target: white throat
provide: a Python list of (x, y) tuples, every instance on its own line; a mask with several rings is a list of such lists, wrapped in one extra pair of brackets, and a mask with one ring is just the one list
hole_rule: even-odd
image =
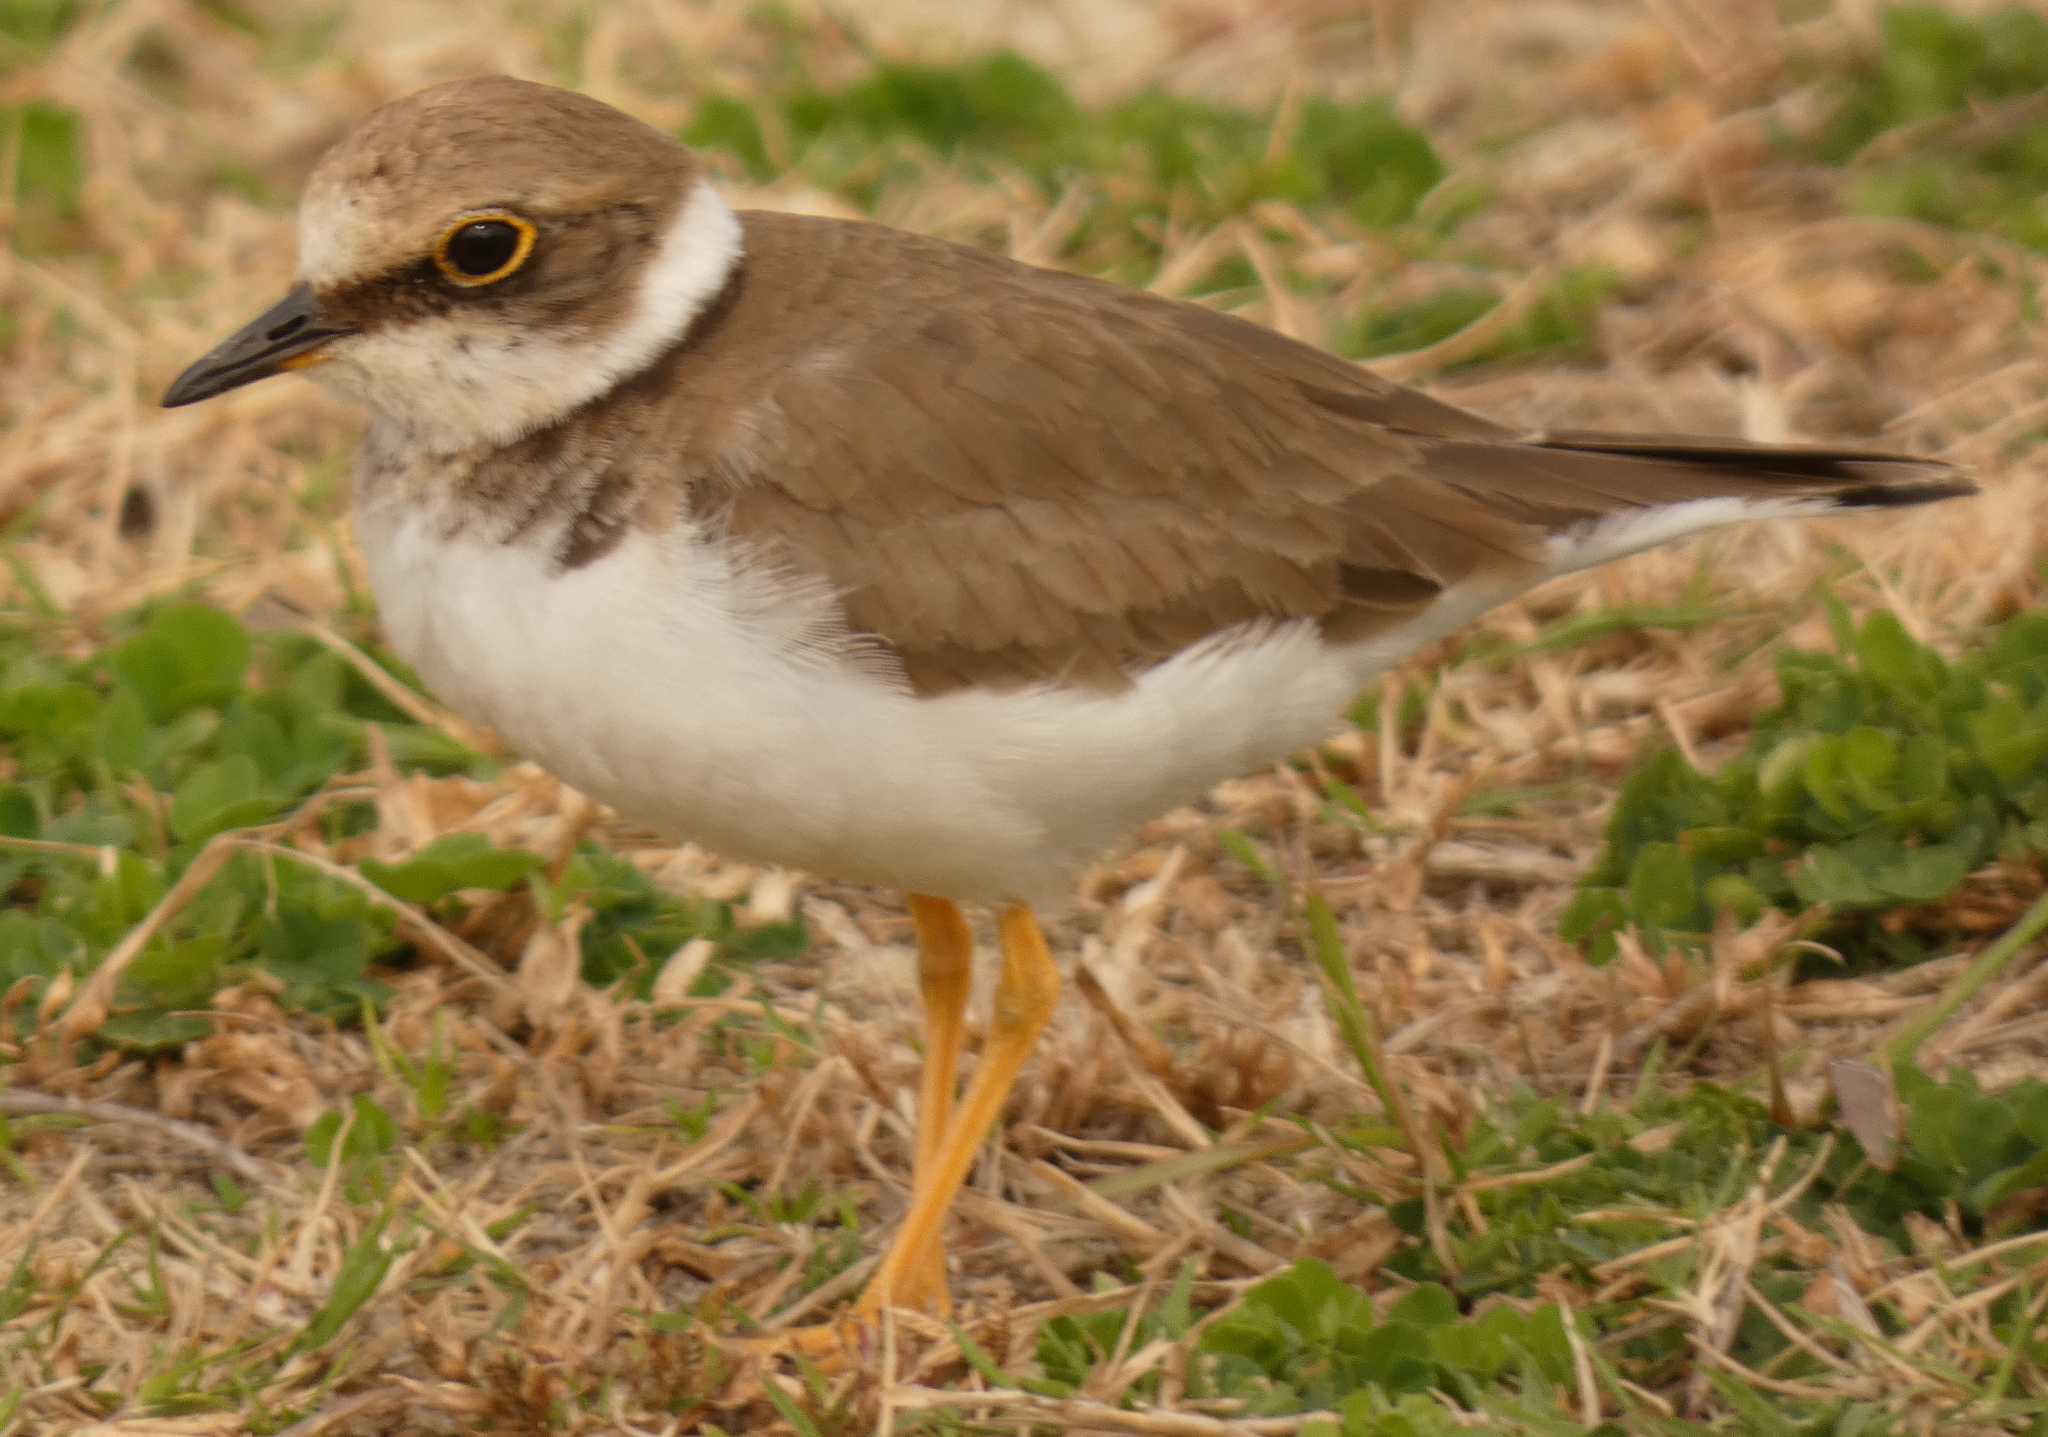
[(708, 181), (699, 179), (662, 236), (621, 326), (587, 336), (494, 335), (460, 327), (453, 317), (435, 318), (345, 340), (335, 345), (332, 359), (310, 375), (345, 397), (367, 405), (379, 421), (402, 431), (408, 447), (439, 453), (508, 444), (558, 419), (641, 370), (685, 335), (691, 323), (720, 292), (742, 253), (741, 222)]

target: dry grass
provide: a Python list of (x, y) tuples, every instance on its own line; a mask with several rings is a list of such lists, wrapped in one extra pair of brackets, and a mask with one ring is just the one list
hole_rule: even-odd
[[(2048, 365), (2026, 337), (2020, 286), (1977, 263), (1989, 240), (1842, 215), (1832, 179), (1772, 143), (1816, 103), (1797, 78), (1869, 37), (1871, 7), (1845, 0), (1789, 24), (1772, 4), (1299, 0), (947, 5), (893, 0), (860, 8), (877, 53), (945, 59), (998, 43), (1021, 47), (1094, 99), (1155, 85), (1263, 104), (1307, 90), (1386, 90), (1492, 203), (1473, 223), (1503, 286), (1593, 263), (1624, 276), (1600, 323), (1600, 364), (1487, 367), (1441, 378), (1470, 337), (1388, 366), (1454, 400), (1525, 423), (1880, 440), (1977, 465), (1987, 496), (1927, 514), (1751, 532), (1652, 554), (1546, 590), (1485, 620), (1479, 632), (1516, 644), (1571, 616), (1692, 595), (1742, 615), (1697, 631), (1628, 632), (1509, 664), (1443, 667), (1469, 636), (1389, 677), (1384, 700), (1427, 694), (1418, 728), (1341, 738), (1314, 760), (1368, 797), (1385, 833), (1328, 822), (1312, 773), (1257, 774), (1153, 825), (1094, 869), (1054, 939), (1083, 969), (952, 1229), (962, 1322), (999, 1365), (1021, 1367), (1051, 1313), (1144, 1303), (1191, 1258), (1211, 1299), (1310, 1254), (1370, 1288), (1401, 1238), (1381, 1211), (1308, 1178), (1293, 1114), (1333, 1124), (1375, 1103), (1339, 1040), (1303, 948), (1295, 886), (1313, 877), (1329, 900), (1417, 1122), (1454, 1135), (1517, 1084), (1593, 1107), (1627, 1093), (1655, 1040), (1690, 1048), (1683, 1077), (1754, 1078), (1774, 1041), (1802, 1112), (1816, 1111), (1830, 1056), (1871, 1054), (1962, 963), (1786, 988), (1734, 937), (1708, 974), (1635, 955), (1594, 971), (1554, 936), (1619, 774), (1648, 744), (1724, 753), (1771, 694), (1770, 642), (1825, 643), (1816, 585), (1945, 640), (2039, 601), (2045, 449), (2021, 444), (2048, 411)], [(907, 920), (893, 897), (741, 870), (598, 818), (597, 832), (678, 887), (742, 901), (749, 923), (803, 914), (814, 940), (803, 960), (760, 965), (719, 1000), (680, 1001), (703, 950), (684, 949), (650, 1005), (618, 1004), (575, 980), (576, 920), (549, 928), (513, 899), (427, 941), (376, 1032), (310, 1026), (254, 983), (219, 997), (217, 1032), (173, 1061), (25, 1062), (0, 1100), (16, 1115), (77, 1100), (89, 1124), (22, 1134), (17, 1178), (0, 1188), (0, 1276), (24, 1259), (44, 1294), (0, 1333), (0, 1389), (23, 1383), (14, 1433), (674, 1432), (673, 1394), (698, 1391), (729, 1430), (783, 1430), (763, 1373), (641, 1315), (697, 1311), (713, 1330), (819, 1314), (850, 1293), (905, 1201), (918, 1026)], [(285, 197), (314, 155), (368, 105), (442, 77), (489, 68), (560, 79), (673, 127), (701, 87), (762, 84), (777, 40), (747, 3), (424, 5), (358, 0), (316, 23), (281, 3), (246, 6), (275, 31), (307, 27), (298, 63), (180, 0), (130, 0), (87, 17), (51, 56), (2, 74), (0, 101), (53, 100), (87, 119), (83, 212), (55, 244), (0, 249), (0, 305), (12, 322), (0, 392), (0, 507), (16, 557), (85, 648), (112, 614), (188, 586), (267, 623), (294, 614), (363, 634), (341, 474), (360, 420), (287, 382), (175, 414), (151, 406), (172, 373), (290, 280), (289, 219), (220, 182), (227, 166)], [(1926, 1319), (1911, 1348), (1980, 1372), (2004, 1349), (1942, 1285), (1986, 1258), (1932, 1225), (1923, 1253), (1876, 1257), (1850, 1223), (1823, 1233), (1789, 1223), (1782, 1170), (1708, 1224), (1673, 1225), (1702, 1263), (1695, 1301), (1663, 1317), (1695, 1332), (1705, 1369), (1725, 1349), (1759, 1245), (1792, 1245), (1844, 1323), (1905, 1291)], [(905, 1421), (941, 1400), (994, 1427), (1173, 1433), (1291, 1432), (1300, 1419), (1236, 1422), (1167, 1396), (1143, 1413), (985, 1389), (948, 1340), (906, 1330), (891, 1361), (834, 1389), (854, 1428)], [(526, 767), (488, 783), (406, 777), (385, 765), (350, 780), (376, 790), (380, 827), (345, 854), (304, 829), (271, 836), (284, 862), (392, 857), (460, 828), (559, 853), (592, 821), (580, 802)], [(503, 1118), (509, 1141), (406, 1146), (387, 1205), (359, 1203), (302, 1156), (304, 1129), (348, 1095), (411, 1111), (400, 1055), (440, 1045), (453, 1061), (454, 1105)], [(1269, 212), (1261, 224), (1171, 235), (1159, 283), (1173, 290), (1233, 251), (1265, 266), (1276, 229), (1298, 270), (1424, 293), (1447, 278), (1321, 216)], [(1057, 200), (932, 164), (920, 183), (886, 190), (880, 219), (1047, 255), (1070, 218)], [(2043, 1067), (2042, 972), (2022, 965), (1927, 1050), (2001, 1081)], [(388, 1216), (396, 1260), (341, 1347), (299, 1353), (241, 1392), (225, 1374), (326, 1302), (353, 1246)], [(1945, 1394), (1920, 1363), (1868, 1354), (1838, 1358), (1840, 1384), (1932, 1422)], [(828, 1220), (776, 1220), (807, 1189), (859, 1212), (864, 1260), (797, 1302), (807, 1263), (846, 1236)], [(862, 51), (829, 12), (803, 0), (798, 39), (821, 78), (857, 73)], [(149, 1405), (169, 1366), (206, 1353), (223, 1407), (167, 1416)], [(1418, 1193), (1424, 1176), (1398, 1156), (1349, 1162), (1348, 1181), (1386, 1199)], [(1282, 292), (1247, 312), (1315, 340), (1332, 311)], [(1511, 820), (1464, 814), (1474, 791), (1551, 788)], [(1186, 1352), (1141, 1350), (1103, 1368), (1097, 1398), (1145, 1366), (1185, 1364)], [(831, 209), (841, 202), (801, 187), (737, 188), (750, 203)], [(1290, 883), (1253, 878), (1224, 843), (1243, 833)], [(1603, 1275), (1602, 1301), (1639, 1283), (1664, 1246)], [(224, 1211), (202, 1173), (228, 1163), (247, 1200)], [(1108, 1199), (1082, 1182), (1175, 1161)], [(1712, 1393), (1690, 1387), (1653, 1400), (1711, 1416)], [(1589, 1422), (1609, 1400), (1588, 1380), (1570, 1403)], [(1453, 1187), (1431, 1194), (1436, 1218), (1463, 1222)], [(2011, 269), (2048, 279), (2041, 256), (2004, 252)]]

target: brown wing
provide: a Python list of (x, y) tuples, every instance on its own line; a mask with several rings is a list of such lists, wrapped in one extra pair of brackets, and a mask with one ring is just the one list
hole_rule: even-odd
[[(1262, 617), (1319, 619), (1354, 631), (1405, 616), (1480, 563), (1520, 557), (1530, 532), (1458, 494), (1410, 483), (1366, 506), (1364, 492), (1419, 468), (1427, 436), (1454, 432), (1481, 441), (1504, 431), (1258, 327), (1201, 309), (879, 228), (750, 213), (744, 279), (716, 334), (696, 345), (677, 381), (692, 389), (716, 380), (723, 423), (695, 436), (698, 505), (722, 516), (734, 535), (826, 576), (842, 594), (848, 623), (888, 645), (919, 690), (1051, 680), (1106, 686), (1202, 637)], [(774, 368), (747, 358), (758, 349), (801, 356)]]
[(840, 591), (849, 624), (892, 649), (918, 691), (1049, 681), (1117, 687), (1135, 670), (1206, 636), (1260, 618), (1314, 618), (1336, 637), (1358, 637), (1412, 615), (1446, 587), (1492, 569), (1531, 582), (1543, 575), (1543, 539), (1558, 526), (1623, 507), (1717, 494), (1849, 488), (1845, 459), (1891, 464), (1884, 456), (1807, 455), (1767, 464), (1768, 451), (1583, 436), (1531, 441), (1262, 328), (1218, 313), (877, 226), (749, 212), (744, 267), (732, 290), (660, 376), (670, 451), (684, 450), (694, 510)]

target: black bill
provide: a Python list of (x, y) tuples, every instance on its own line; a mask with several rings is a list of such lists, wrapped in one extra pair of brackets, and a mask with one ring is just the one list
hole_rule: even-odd
[(326, 321), (311, 287), (303, 282), (294, 286), (279, 302), (186, 369), (169, 387), (162, 400), (163, 407), (177, 407), (203, 400), (283, 371), (319, 362), (314, 353), (334, 338), (357, 332), (351, 327)]

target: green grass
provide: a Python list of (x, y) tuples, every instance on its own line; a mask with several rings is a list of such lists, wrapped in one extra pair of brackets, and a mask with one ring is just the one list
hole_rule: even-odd
[[(19, 209), (12, 226), (12, 241), (30, 252), (49, 252), (74, 235), (85, 174), (81, 119), (74, 109), (25, 94), (18, 102), (0, 92), (0, 176), (12, 172), (12, 191), (2, 197)], [(0, 82), (47, 54), (89, 8), (76, 0), (0, 0)], [(6, 344), (12, 325), (0, 319), (0, 345)]]
[(1819, 143), (1823, 156), (1844, 161), (1890, 129), (1950, 118), (1975, 105), (1991, 105), (2038, 96), (2048, 88), (2048, 20), (2031, 8), (2011, 4), (1974, 18), (1928, 4), (1892, 5), (1882, 15), (1882, 49), (1844, 84), (1838, 106)]
[[(1883, 48), (1873, 62), (1845, 86), (1817, 149), (1821, 157), (1843, 163), (1875, 147), (1879, 157), (1861, 166), (1849, 185), (1849, 205), (1856, 211), (1987, 233), (2039, 250), (2048, 250), (2048, 123), (2038, 101), (2048, 90), (2048, 18), (2032, 9), (2011, 5), (1972, 19), (1929, 5), (1889, 8), (1883, 18)], [(1905, 144), (1888, 143), (1903, 132)]]
[[(1537, 360), (1583, 360), (1597, 356), (1595, 324), (1600, 308), (1620, 289), (1620, 278), (1606, 268), (1584, 267), (1561, 273), (1507, 329), (1447, 367), (1447, 373), (1490, 364)], [(1348, 356), (1367, 360), (1438, 343), (1484, 317), (1500, 302), (1500, 295), (1491, 289), (1445, 288), (1404, 306), (1369, 305), (1333, 335), (1330, 347)]]
[(47, 52), (77, 20), (87, 7), (81, 0), (4, 0), (0, 5), (0, 75)]
[(76, 219), (83, 177), (80, 124), (77, 114), (64, 107), (38, 101), (12, 107), (0, 106), (0, 153), (17, 155), (14, 199), (45, 209), (58, 220)]
[[(1894, 1171), (1881, 1171), (1854, 1143), (1774, 1123), (1761, 1103), (1709, 1084), (1671, 1095), (1646, 1082), (1624, 1106), (1587, 1113), (1531, 1091), (1512, 1094), (1480, 1120), (1461, 1145), (1461, 1182), (1477, 1192), (1475, 1224), (1453, 1223), (1441, 1258), (1426, 1237), (1420, 1196), (1392, 1208), (1410, 1238), (1391, 1265), (1410, 1285), (1376, 1296), (1312, 1259), (1254, 1286), (1224, 1313), (1196, 1294), (1189, 1271), (1148, 1306), (1115, 1305), (1048, 1323), (1037, 1335), (1035, 1376), (976, 1365), (999, 1385), (1060, 1399), (1115, 1381), (1115, 1353), (1193, 1337), (1186, 1396), (1228, 1402), (1243, 1416), (1328, 1412), (1314, 1430), (1336, 1437), (1419, 1434), (1569, 1432), (1582, 1369), (1622, 1415), (1605, 1431), (1704, 1434), (1720, 1426), (1676, 1419), (1640, 1394), (1667, 1387), (1690, 1371), (1695, 1357), (1684, 1328), (1645, 1315), (1689, 1303), (1711, 1272), (1708, 1246), (1667, 1240), (1767, 1204), (1781, 1232), (1818, 1231), (1845, 1219), (1885, 1262), (1915, 1250), (1914, 1217), (1955, 1206), (1971, 1234), (2029, 1232), (2027, 1195), (2048, 1184), (2048, 1085), (2029, 1081), (1994, 1101), (1964, 1077), (1938, 1083), (1909, 1068), (1901, 1078), (1905, 1139)], [(1743, 1275), (1791, 1326), (1792, 1333), (1754, 1313), (1733, 1332), (1727, 1355), (1749, 1370), (1823, 1394), (1841, 1358), (1894, 1350), (1925, 1317), (1904, 1292), (1876, 1304), (1871, 1329), (1853, 1329), (1805, 1306), (1815, 1278), (1796, 1244), (1772, 1242)], [(1863, 1396), (1846, 1393), (1752, 1407), (1750, 1431), (1910, 1432)], [(2009, 1392), (1984, 1395), (1973, 1415), (1989, 1424), (2038, 1422), (2048, 1407)], [(2023, 1285), (1991, 1304), (1990, 1327), (2008, 1333), (2021, 1328), (2033, 1298)], [(1109, 1387), (1110, 1400), (1142, 1408), (1158, 1398), (1159, 1372)], [(1370, 1161), (1385, 1137), (1358, 1144), (1342, 1133), (1325, 1140)], [(2020, 1340), (2015, 1361), (2032, 1370), (2040, 1355), (2033, 1339)], [(1911, 1362), (1937, 1386), (1956, 1377), (1934, 1362)], [(1740, 1411), (1746, 1384), (1729, 1378), (1721, 1391)], [(2001, 1271), (2018, 1272), (2029, 1262), (2023, 1247)], [(1636, 1256), (1661, 1245), (1669, 1254), (1637, 1262)]]
[(1997, 860), (2038, 873), (2048, 857), (2048, 619), (2032, 614), (2013, 621), (1953, 663), (1910, 637), (1894, 616), (1879, 612), (1854, 629), (1837, 609), (1838, 653), (1787, 651), (1777, 663), (1784, 701), (1760, 716), (1744, 753), (1713, 775), (1697, 771), (1674, 751), (1649, 759), (1624, 783), (1605, 846), (1563, 922), (1565, 935), (1611, 957), (1618, 928), (1631, 925), (1651, 948), (1704, 948), (1719, 915), (1750, 924), (1771, 906), (1807, 916), (1806, 934), (1824, 940), (1854, 967), (1917, 962), (1947, 940), (1937, 910), (1925, 923), (1901, 924), (1900, 914), (1937, 908), (1958, 895), (1967, 877)]
[[(1149, 89), (1093, 111), (1080, 105), (1052, 73), (1015, 54), (999, 53), (954, 65), (880, 62), (861, 80), (828, 89), (797, 76), (767, 102), (715, 91), (704, 96), (682, 138), (693, 145), (731, 154), (758, 180), (792, 170), (872, 210), (891, 184), (919, 183), (932, 156), (961, 166), (970, 174), (1023, 173), (1050, 198), (1071, 182), (1087, 183), (1098, 200), (1075, 246), (1104, 229), (1141, 243), (1157, 257), (1159, 226), (1170, 214), (1183, 223), (1211, 225), (1269, 199), (1340, 214), (1365, 227), (1383, 229), (1407, 223), (1446, 170), (1430, 143), (1378, 98), (1344, 103), (1313, 94), (1302, 102), (1285, 135), (1275, 135), (1277, 115)], [(786, 150), (771, 151), (769, 136), (784, 137)]]
[(1885, 166), (1879, 173), (1856, 177), (1850, 188), (1850, 205), (1861, 213), (1909, 219), (1990, 234), (2041, 251), (2048, 251), (2048, 125), (2036, 125), (2015, 136), (1968, 145), (1930, 146), (1912, 158)]

